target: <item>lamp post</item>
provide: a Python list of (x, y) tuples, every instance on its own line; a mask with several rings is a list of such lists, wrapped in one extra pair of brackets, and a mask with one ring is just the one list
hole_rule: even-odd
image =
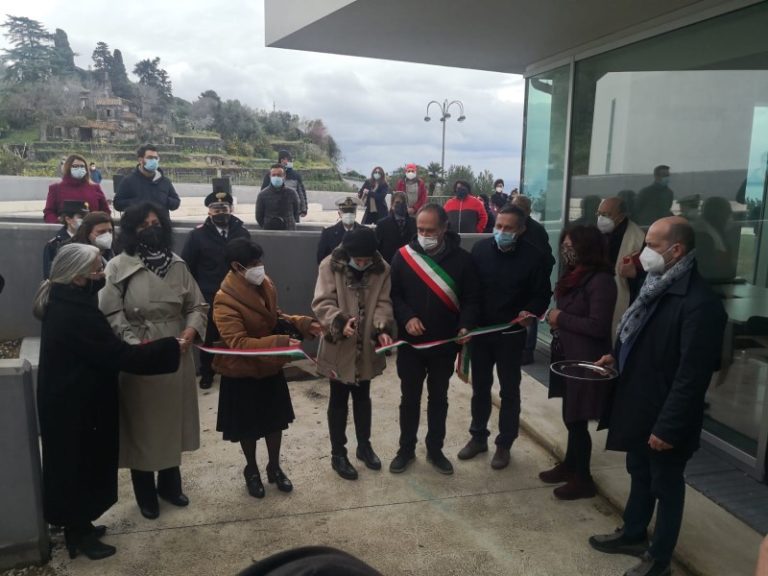
[(458, 107), (459, 113), (458, 122), (463, 122), (466, 118), (464, 111), (464, 106), (462, 102), (458, 100), (448, 101), (446, 98), (442, 104), (435, 100), (430, 101), (427, 105), (426, 114), (424, 119), (425, 123), (431, 120), (429, 113), (430, 106), (434, 104), (440, 109), (440, 121), (443, 123), (442, 128), (442, 140), (441, 163), (441, 170), (444, 177), (445, 173), (445, 146), (446, 124), (446, 120), (452, 117), (449, 110), (454, 105)]

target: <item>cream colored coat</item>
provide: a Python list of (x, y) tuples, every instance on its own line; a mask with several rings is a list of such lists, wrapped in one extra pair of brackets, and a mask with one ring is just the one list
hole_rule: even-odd
[(617, 288), (617, 295), (612, 324), (612, 334), (615, 338), (617, 328), (622, 316), (628, 307), (630, 298), (630, 291), (627, 278), (620, 276), (619, 271), (623, 258), (633, 255), (642, 249), (645, 238), (645, 233), (639, 226), (630, 220), (628, 220), (626, 231), (623, 237), (615, 267), (615, 280)]
[[(317, 361), (319, 373), (348, 384), (368, 380), (382, 373), (387, 364), (384, 355), (375, 353), (376, 339), (379, 333), (386, 332), (394, 338), (396, 331), (390, 294), (391, 285), (389, 265), (376, 253), (373, 263), (363, 274), (362, 280), (358, 282), (348, 265), (349, 257), (343, 248), (338, 248), (320, 263), (312, 308), (325, 333), (320, 342)], [(347, 338), (343, 336), (343, 328), (351, 317), (358, 317), (358, 328), (355, 336)]]
[[(179, 466), (182, 452), (196, 450), (199, 446), (199, 420), (196, 377), (192, 349), (182, 355), (179, 370), (169, 375), (146, 376), (121, 373), (119, 394), (120, 428), (119, 466), (138, 470), (153, 471)], [(109, 261), (106, 270), (106, 286), (99, 293), (99, 305), (116, 334), (128, 343), (133, 344), (168, 336), (178, 337), (186, 327), (195, 328), (200, 338), (204, 338), (207, 321), (207, 305), (185, 262), (175, 255), (166, 277), (162, 279), (146, 268), (138, 257), (123, 253)]]

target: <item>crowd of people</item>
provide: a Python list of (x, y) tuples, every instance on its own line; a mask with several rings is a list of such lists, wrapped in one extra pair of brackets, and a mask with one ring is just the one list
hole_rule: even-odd
[[(221, 374), (217, 428), (225, 440), (240, 443), (245, 461), (243, 473), (247, 493), (258, 499), (266, 495), (256, 456), (257, 440), (264, 438), (267, 451), (266, 477), (283, 493), (294, 488), (280, 461), (282, 433), (296, 418), (283, 368), (304, 338), (318, 338), (317, 371), (329, 379), (327, 417), (332, 470), (350, 482), (360, 475), (348, 457), (346, 429), (351, 396), (357, 459), (372, 471), (383, 466), (373, 446), (371, 384), (384, 370), (393, 347), (400, 386), (399, 445), (388, 471), (403, 474), (416, 457), (424, 383), (427, 389), (426, 458), (439, 474), (454, 474), (454, 465), (444, 452), (450, 379), (457, 369), (472, 382), (469, 438), (456, 457), (466, 461), (488, 451), (494, 366), (501, 399), (491, 469), (506, 469), (520, 428), (521, 366), (531, 361), (539, 321), (551, 328), (551, 362), (578, 361), (617, 371), (610, 382), (550, 374), (549, 396), (562, 398), (562, 420), (569, 437), (564, 460), (538, 475), (562, 501), (593, 497), (597, 492), (590, 470), (592, 446), (588, 423), (595, 420), (608, 429), (607, 449), (626, 452), (631, 485), (622, 528), (611, 534), (593, 536), (589, 543), (600, 552), (636, 554), (642, 561), (629, 575), (667, 575), (683, 514), (685, 465), (698, 447), (707, 385), (717, 366), (726, 318), (722, 305), (697, 270), (694, 228), (683, 217), (665, 216), (650, 223), (647, 233), (629, 219), (622, 197), (605, 198), (594, 209), (594, 222), (567, 226), (555, 243), (561, 265), (554, 287), (549, 280), (556, 262), (546, 229), (532, 217), (530, 197), (504, 194), (504, 181), (495, 182), (495, 194), (484, 203), (464, 180), (452, 183), (453, 197), (443, 206), (430, 202), (415, 165), (406, 165), (405, 176), (391, 190), (382, 167), (375, 167), (357, 195), (338, 202), (339, 222), (323, 231), (317, 247), (318, 269), (310, 316), (284, 314), (278, 305), (278, 286), (265, 266), (264, 251), (232, 212), (233, 196), (218, 190), (205, 198), (208, 218), (189, 234), (180, 256), (173, 252), (169, 212), (180, 204), (172, 183), (159, 172), (157, 149), (143, 145), (135, 171), (123, 180), (113, 204), (123, 212), (117, 239), (99, 186), (89, 181), (86, 160), (76, 155), (66, 160), (61, 184), (53, 185), (45, 215), (57, 214), (64, 227), (46, 247), (45, 279), (35, 299), (35, 315), (42, 320), (39, 398), (47, 521), (64, 527), (68, 551), (100, 559), (116, 551), (100, 540), (106, 529), (92, 524), (117, 499), (117, 467), (129, 468), (138, 509), (147, 520), (160, 516), (159, 498), (175, 506), (188, 506), (180, 469), (182, 453), (199, 448), (200, 436), (193, 348), (196, 343), (215, 353), (200, 353), (199, 386), (205, 390)], [(281, 153), (257, 199), (256, 217), (263, 229), (291, 230), (307, 212), (306, 192), (288, 153)], [(461, 246), (461, 234), (487, 232), (469, 251)], [(656, 529), (649, 543), (646, 530), (656, 509)]]

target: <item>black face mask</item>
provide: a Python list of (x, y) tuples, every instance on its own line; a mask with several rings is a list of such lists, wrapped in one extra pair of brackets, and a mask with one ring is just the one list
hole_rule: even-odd
[(140, 243), (153, 250), (158, 250), (165, 247), (165, 236), (162, 227), (158, 225), (154, 225), (138, 232), (137, 236)]
[(463, 199), (467, 197), (468, 193), (468, 189), (463, 187), (460, 187), (456, 189), (456, 195), (459, 199)]
[(215, 214), (211, 216), (211, 221), (216, 225), (223, 228), (228, 226), (230, 219), (231, 215), (224, 213), (218, 213), (220, 214)]
[(95, 295), (106, 285), (106, 280), (103, 276), (102, 278), (96, 279), (89, 278), (88, 283), (82, 289), (91, 295)]
[(407, 216), (407, 206), (403, 203), (399, 202), (394, 205), (394, 214), (399, 217), (403, 218)]

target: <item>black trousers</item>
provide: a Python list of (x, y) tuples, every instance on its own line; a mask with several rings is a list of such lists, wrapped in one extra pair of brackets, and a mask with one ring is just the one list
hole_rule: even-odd
[(345, 384), (339, 381), (330, 379), (330, 392), (328, 408), (328, 424), (333, 456), (342, 456), (347, 454), (346, 445), (347, 441), (346, 430), (348, 415), (348, 404), (349, 396), (352, 395), (353, 415), (358, 446), (368, 446), (370, 442), (372, 415), (372, 408), (370, 396), (370, 381), (362, 381), (355, 385)]
[(397, 369), (401, 384), (401, 402), (399, 410), (400, 420), (400, 453), (409, 455), (415, 453), (421, 408), (421, 398), (426, 377), (428, 396), (427, 411), (428, 429), (425, 441), (428, 453), (441, 452), (446, 432), (446, 421), (448, 409), (448, 390), (450, 377), (453, 373), (456, 353), (452, 346), (450, 352), (442, 354), (437, 350), (418, 351), (405, 345), (398, 350), (397, 361)]
[(470, 433), (476, 440), (485, 443), (490, 435), (488, 424), (492, 408), (491, 393), (493, 382), (493, 369), (495, 364), (499, 380), (501, 401), (499, 417), (499, 433), (495, 440), (496, 445), (503, 448), (510, 449), (519, 432), (520, 408), (521, 358), (526, 339), (526, 330), (513, 333), (496, 333), (476, 337), (471, 340), (471, 367), (473, 394), (471, 404), (472, 418)]
[[(209, 305), (207, 327), (204, 341), (204, 345), (209, 347), (221, 337), (213, 319), (213, 296), (209, 299), (206, 295), (206, 299)], [(215, 374), (212, 368), (212, 363), (215, 355), (200, 351), (200, 375), (206, 377), (211, 377)]]
[(155, 483), (155, 473), (152, 471), (143, 471), (131, 469), (131, 479), (137, 503), (141, 506), (152, 505), (157, 505), (157, 494), (174, 497), (182, 493), (182, 484), (179, 466), (166, 469), (160, 470), (157, 474), (157, 486)]
[(562, 408), (563, 421), (568, 431), (568, 435), (567, 448), (564, 462), (569, 469), (585, 476), (590, 476), (590, 465), (591, 459), (592, 443), (587, 421), (580, 421), (568, 423), (565, 419), (567, 400), (567, 394), (563, 397)]
[(655, 531), (651, 541), (649, 552), (655, 559), (664, 562), (670, 561), (677, 542), (683, 515), (685, 492), (684, 470), (692, 453), (673, 450), (658, 452), (646, 447), (627, 452), (626, 466), (631, 478), (631, 487), (623, 518), (625, 534), (631, 537), (644, 535), (656, 508), (657, 513)]

